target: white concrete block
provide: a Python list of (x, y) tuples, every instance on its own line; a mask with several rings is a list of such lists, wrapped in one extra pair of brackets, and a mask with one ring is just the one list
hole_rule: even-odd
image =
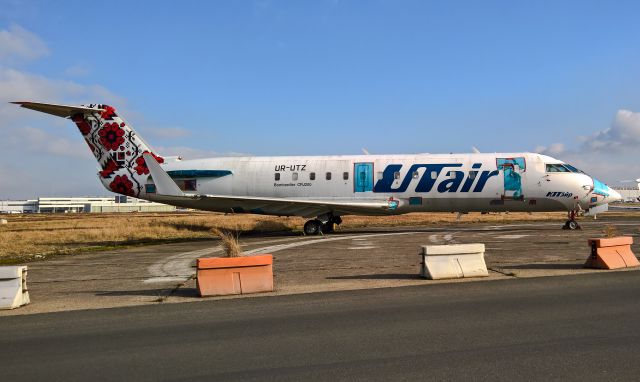
[(488, 272), (484, 258), (485, 245), (481, 243), (471, 244), (435, 245), (422, 246), (422, 253), (421, 276), (430, 279), (443, 279), (454, 278), (477, 277), (488, 277)]
[(29, 303), (30, 301), (26, 284), (27, 270), (27, 266), (8, 266), (6, 267), (0, 267), (0, 309), (13, 309)]

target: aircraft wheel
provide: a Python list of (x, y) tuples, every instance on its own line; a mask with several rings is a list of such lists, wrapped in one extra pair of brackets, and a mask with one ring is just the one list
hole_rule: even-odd
[(322, 224), (319, 220), (309, 220), (304, 224), (303, 231), (305, 235), (315, 235), (319, 234), (321, 230)]
[(568, 220), (565, 224), (563, 228), (565, 229), (572, 230), (576, 230), (581, 228), (577, 221), (573, 220)]
[(330, 233), (334, 231), (334, 222), (332, 221), (330, 221), (322, 225), (322, 232), (325, 233)]

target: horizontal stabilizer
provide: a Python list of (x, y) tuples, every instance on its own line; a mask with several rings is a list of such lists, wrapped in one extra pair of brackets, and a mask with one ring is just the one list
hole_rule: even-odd
[(61, 117), (70, 117), (76, 114), (83, 113), (92, 113), (101, 112), (105, 109), (94, 108), (90, 108), (79, 106), (71, 106), (67, 105), (51, 104), (31, 102), (11, 102), (11, 103), (19, 105), (24, 108), (25, 108), (45, 113)]
[(159, 165), (155, 158), (149, 153), (144, 153), (143, 157), (153, 179), (156, 189), (157, 194), (169, 196), (183, 196), (184, 194), (170, 177)]

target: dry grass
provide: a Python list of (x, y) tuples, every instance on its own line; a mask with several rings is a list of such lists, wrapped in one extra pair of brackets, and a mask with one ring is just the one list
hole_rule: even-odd
[(222, 230), (217, 228), (213, 228), (212, 232), (215, 236), (219, 237), (222, 242), (223, 247), (225, 251), (226, 257), (242, 257), (242, 249), (239, 243), (239, 232), (236, 230), (232, 231), (226, 230)]
[[(120, 214), (43, 214), (5, 215), (0, 217), (8, 220), (8, 224), (0, 225), (0, 262), (27, 260), (56, 254), (108, 248), (116, 246), (167, 242), (183, 240), (209, 240), (214, 239), (213, 229), (236, 231), (243, 234), (255, 232), (300, 231), (306, 219), (296, 217), (286, 218), (252, 215), (224, 214), (199, 212), (187, 213), (142, 213)], [(341, 228), (363, 227), (444, 225), (456, 223), (456, 214), (448, 213), (415, 213), (399, 216), (366, 217), (360, 216), (344, 216)], [(471, 213), (461, 217), (460, 223), (499, 223), (519, 221), (532, 221), (547, 220), (561, 222), (565, 219), (565, 213), (550, 213), (528, 214), (524, 213), (488, 214)]]
[(604, 237), (610, 238), (615, 237), (619, 235), (617, 227), (610, 225), (608, 225), (604, 227), (603, 234), (606, 236)]

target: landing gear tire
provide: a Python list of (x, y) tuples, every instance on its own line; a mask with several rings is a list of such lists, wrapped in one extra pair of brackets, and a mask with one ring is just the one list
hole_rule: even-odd
[(577, 215), (576, 211), (570, 211), (568, 214), (568, 219), (565, 223), (563, 227), (563, 229), (568, 230), (577, 230), (581, 229), (580, 225), (578, 223), (575, 219), (576, 215)]
[(573, 220), (568, 220), (563, 227), (563, 229), (572, 230), (576, 230), (581, 229), (581, 228), (577, 221)]
[(305, 235), (318, 235), (321, 231), (323, 224), (318, 220), (309, 220), (304, 224), (303, 231)]
[(334, 230), (334, 223), (333, 221), (329, 221), (329, 222), (322, 224), (322, 233), (332, 233)]

